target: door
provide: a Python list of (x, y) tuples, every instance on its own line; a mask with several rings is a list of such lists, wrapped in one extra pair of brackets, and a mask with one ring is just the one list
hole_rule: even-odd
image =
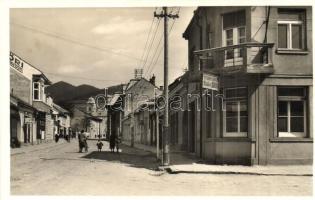
[(190, 113), (189, 120), (189, 134), (190, 138), (189, 143), (189, 152), (194, 153), (195, 151), (195, 110), (196, 112), (195, 106), (195, 102), (193, 102), (189, 104), (189, 113), (190, 111), (189, 115)]
[(11, 116), (10, 125), (10, 129), (11, 139), (10, 137), (11, 141), (11, 145), (13, 145), (13, 143), (14, 143), (18, 140), (17, 135), (17, 129), (18, 123), (18, 119), (15, 118)]

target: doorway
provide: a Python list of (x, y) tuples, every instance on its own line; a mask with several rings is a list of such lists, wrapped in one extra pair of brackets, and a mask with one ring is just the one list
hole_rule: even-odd
[(189, 144), (189, 152), (194, 153), (195, 153), (195, 134), (196, 136), (195, 131), (195, 117), (196, 113), (195, 102), (193, 102), (189, 104), (189, 137), (190, 135)]

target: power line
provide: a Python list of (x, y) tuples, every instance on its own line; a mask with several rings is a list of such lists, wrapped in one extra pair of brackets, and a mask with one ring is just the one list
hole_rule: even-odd
[[(146, 41), (143, 52), (142, 53), (141, 59), (142, 61), (146, 50), (149, 38), (149, 37), (151, 33), (152, 28), (154, 21), (155, 18), (153, 16), (152, 21), (150, 27), (149, 32), (147, 36)], [(140, 60), (139, 67), (141, 65), (141, 61)], [(156, 7), (155, 10), (157, 9)]]
[[(160, 50), (158, 55), (156, 59), (155, 60), (154, 65), (152, 65), (153, 61), (153, 59), (152, 59), (150, 64), (148, 68), (149, 69), (150, 67), (151, 69), (149, 73), (145, 75), (150, 75), (151, 71), (152, 72), (156, 65), (161, 53), (163, 49), (163, 46)], [(175, 22), (175, 18), (174, 20), (169, 31), (169, 35), (170, 34), (173, 28)], [(179, 8), (177, 12), (177, 16), (179, 14), (180, 8)], [(151, 68), (152, 66), (154, 68)], [(148, 72), (150, 70), (146, 71)], [(162, 36), (161, 39), (163, 38)]]
[(160, 23), (160, 19), (159, 18), (154, 32), (153, 38), (152, 36), (151, 41), (149, 47), (148, 52), (145, 59), (143, 64), (142, 69), (144, 68), (147, 61), (149, 55), (151, 51), (152, 46), (155, 39), (158, 28)]
[(30, 31), (40, 33), (47, 36), (51, 37), (71, 43), (81, 46), (90, 48), (96, 50), (109, 53), (114, 54), (136, 60), (140, 61), (144, 61), (141, 59), (136, 57), (121, 53), (113, 51), (113, 50), (94, 46), (90, 44), (84, 43), (81, 42), (73, 39), (68, 38), (58, 35), (54, 34), (50, 32), (37, 29), (32, 27), (19, 24), (11, 22), (10, 24), (26, 29)]

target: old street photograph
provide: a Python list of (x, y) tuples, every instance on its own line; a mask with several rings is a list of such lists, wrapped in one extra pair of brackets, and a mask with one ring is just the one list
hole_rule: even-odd
[(277, 6), (215, 6), (87, 7), (9, 8), (9, 34), (10, 48), (6, 57), (10, 75), (10, 155), (10, 196), (37, 195), (160, 196), (313, 196), (313, 73), (312, 6), (285, 5), (277, 4)]

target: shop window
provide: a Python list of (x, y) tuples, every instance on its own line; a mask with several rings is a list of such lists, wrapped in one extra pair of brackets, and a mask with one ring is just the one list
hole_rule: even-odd
[(38, 82), (34, 82), (33, 85), (33, 100), (41, 100), (40, 97), (40, 90), (41, 92), (40, 87), (40, 83)]
[(224, 131), (223, 136), (226, 137), (247, 137), (248, 127), (248, 115), (247, 88), (228, 88), (230, 89), (225, 89), (224, 95), (225, 97), (224, 102), (225, 106), (224, 117)]
[(306, 137), (306, 95), (306, 88), (300, 87), (278, 87), (278, 110), (277, 114), (278, 134), (279, 137)]
[(290, 10), (282, 9), (278, 11), (279, 16), (278, 25), (278, 49), (299, 50), (305, 49), (305, 33), (306, 35), (305, 28), (305, 11), (298, 10)]

